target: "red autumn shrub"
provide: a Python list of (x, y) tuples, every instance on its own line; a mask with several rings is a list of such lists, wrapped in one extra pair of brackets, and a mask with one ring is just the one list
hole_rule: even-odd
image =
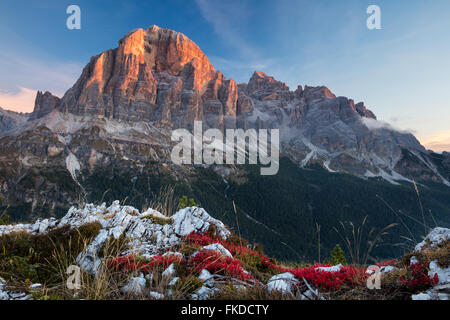
[(194, 232), (192, 232), (192, 233), (185, 237), (184, 238), (185, 241), (190, 244), (193, 244), (205, 246), (210, 244), (219, 240), (214, 237), (207, 232), (205, 234), (201, 234)]
[(397, 264), (399, 262), (395, 260), (390, 260), (388, 261), (381, 262), (376, 264), (378, 267), (389, 266), (393, 266)]
[(420, 291), (425, 290), (435, 285), (440, 281), (436, 273), (432, 279), (428, 275), (428, 271), (427, 264), (423, 263), (416, 263), (418, 264), (413, 264), (409, 266), (409, 271), (406, 277), (401, 277), (400, 279), (404, 286), (409, 290), (416, 291)]
[(220, 274), (226, 276), (228, 276), (245, 281), (253, 279), (251, 275), (245, 272), (242, 266), (240, 261), (229, 257), (224, 256), (219, 253), (215, 251), (207, 250), (202, 250), (189, 260), (192, 265), (192, 269), (200, 273), (204, 268), (213, 274)]
[(354, 286), (359, 284), (366, 280), (367, 277), (364, 272), (364, 269), (351, 266), (344, 266), (337, 272), (331, 272), (323, 271), (316, 268), (323, 267), (330, 267), (330, 265), (314, 264), (313, 267), (292, 269), (286, 269), (283, 271), (292, 273), (299, 281), (299, 285), (303, 285), (303, 278), (311, 285), (323, 291), (328, 291), (339, 290), (343, 285)]
[(151, 273), (155, 269), (165, 269), (173, 263), (173, 262), (182, 260), (177, 256), (173, 255), (163, 256), (161, 255), (155, 256), (148, 260), (142, 259), (138, 259), (134, 256), (130, 255), (118, 257), (114, 259), (107, 262), (107, 266), (121, 272), (138, 272)]
[(184, 240), (191, 244), (201, 245), (204, 246), (215, 243), (219, 243), (224, 247), (234, 256), (240, 257), (247, 256), (253, 256), (259, 258), (261, 267), (266, 268), (280, 269), (271, 259), (264, 255), (256, 251), (250, 249), (244, 246), (239, 246), (228, 242), (220, 237), (217, 237), (208, 232), (201, 234), (193, 232), (184, 238)]

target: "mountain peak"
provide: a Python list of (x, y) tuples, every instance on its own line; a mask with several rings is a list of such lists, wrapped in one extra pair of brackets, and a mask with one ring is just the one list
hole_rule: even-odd
[(215, 70), (206, 56), (194, 42), (181, 33), (153, 25), (146, 29), (136, 29), (129, 32), (119, 41), (118, 48), (106, 51), (92, 58), (75, 85), (63, 97), (60, 104), (60, 111), (81, 115), (89, 115), (129, 121), (145, 121), (178, 127), (201, 118), (209, 112), (219, 115), (211, 124), (222, 126), (224, 115), (235, 115), (237, 96), (237, 84), (232, 80), (227, 80), (220, 72)]
[(57, 97), (48, 91), (42, 92), (43, 91), (38, 91), (36, 95), (34, 109), (29, 118), (30, 121), (35, 119), (40, 118), (50, 113), (54, 109), (56, 108), (60, 100), (61, 99)]
[(251, 94), (257, 91), (264, 90), (276, 91), (277, 90), (285, 91), (289, 91), (289, 87), (287, 87), (286, 83), (281, 82), (261, 71), (255, 71), (250, 79), (248, 83), (247, 90)]

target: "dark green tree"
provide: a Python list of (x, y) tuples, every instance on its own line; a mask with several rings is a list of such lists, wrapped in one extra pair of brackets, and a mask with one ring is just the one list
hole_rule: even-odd
[(345, 265), (347, 264), (345, 256), (343, 251), (339, 244), (337, 244), (331, 252), (330, 256), (331, 257), (325, 260), (325, 264), (337, 265), (340, 264)]
[(179, 201), (179, 209), (183, 209), (187, 207), (191, 207), (198, 206), (198, 205), (193, 198), (189, 198), (188, 200), (188, 197), (184, 195), (184, 196), (181, 197)]

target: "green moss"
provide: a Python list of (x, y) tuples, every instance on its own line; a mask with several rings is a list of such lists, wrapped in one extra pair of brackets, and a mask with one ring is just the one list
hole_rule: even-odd
[(171, 224), (173, 223), (173, 220), (168, 218), (168, 219), (163, 218), (150, 215), (143, 217), (143, 219), (148, 219), (152, 220), (153, 223), (156, 224), (162, 225)]

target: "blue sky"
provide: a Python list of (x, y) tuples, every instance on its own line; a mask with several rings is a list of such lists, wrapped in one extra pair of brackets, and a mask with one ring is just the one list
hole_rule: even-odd
[[(412, 131), (426, 144), (436, 149), (450, 149), (450, 0), (387, 0), (250, 0), (246, 1), (228, 0), (119, 1), (94, 0), (88, 1), (74, 0), (26, 1), (0, 1), (0, 106), (18, 110), (30, 111), (36, 90), (48, 90), (60, 96), (75, 82), (90, 57), (117, 45), (117, 41), (130, 30), (155, 24), (182, 32), (198, 44), (216, 67), (228, 77), (240, 82), (248, 81), (254, 70), (261, 70), (288, 84), (293, 90), (298, 85), (326, 85), (336, 94), (362, 101), (382, 119), (399, 128)], [(66, 26), (66, 8), (71, 4), (80, 5), (82, 17), (82, 30), (68, 30)], [(368, 30), (366, 26), (366, 8), (373, 3), (381, 7), (382, 30)]]

